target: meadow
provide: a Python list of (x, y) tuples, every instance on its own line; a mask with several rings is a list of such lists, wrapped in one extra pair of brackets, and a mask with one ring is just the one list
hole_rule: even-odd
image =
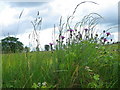
[(3, 88), (117, 88), (118, 86), (118, 73), (119, 75), (118, 69), (118, 65), (120, 65), (118, 57), (118, 48), (118, 44), (109, 45), (103, 46), (98, 46), (98, 44), (96, 49), (96, 43), (90, 43), (87, 41), (83, 42), (82, 41), (82, 45), (80, 44), (71, 46), (69, 49), (64, 50), (60, 50), (52, 52), (47, 51), (43, 52), (22, 53), (8, 54), (4, 54), (2, 57), (2, 67), (3, 73), (2, 71), (3, 84)]
[[(56, 29), (54, 24), (54, 31), (53, 36), (56, 41), (55, 50), (53, 50), (53, 47), (54, 43), (50, 43), (50, 46), (51, 50), (49, 51), (39, 51), (39, 47), (40, 43), (39, 39), (39, 35), (37, 32), (37, 27), (41, 27), (42, 18), (39, 17), (34, 19), (37, 21), (32, 22), (32, 24), (34, 28), (33, 33), (31, 33), (29, 38), (36, 42), (37, 44), (36, 51), (34, 52), (26, 52), (18, 53), (20, 52), (12, 53), (2, 54), (2, 87), (5, 88), (118, 88), (119, 84), (119, 78), (120, 74), (119, 69), (120, 64), (119, 53), (120, 52), (119, 45), (120, 43), (114, 43), (113, 45), (113, 39), (109, 40), (109, 36), (112, 34), (108, 31), (113, 28), (110, 28), (106, 30), (105, 30), (100, 34), (96, 32), (96, 28), (95, 28), (98, 24), (100, 19), (104, 18), (103, 17), (96, 13), (91, 13), (83, 17), (83, 19), (75, 24), (76, 25), (72, 26), (71, 23), (74, 18), (74, 15), (79, 5), (86, 2), (80, 2), (82, 3), (78, 4), (74, 10), (72, 15), (67, 18), (66, 23), (62, 22), (62, 17), (61, 15), (60, 22), (58, 28), (58, 38), (55, 38), (55, 31)], [(88, 2), (96, 4), (97, 3), (93, 2), (88, 1)]]

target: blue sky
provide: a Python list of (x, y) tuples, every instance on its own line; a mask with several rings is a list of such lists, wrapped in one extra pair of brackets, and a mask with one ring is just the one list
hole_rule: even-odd
[[(85, 0), (52, 0), (44, 2), (42, 0), (38, 2), (27, 2), (31, 0), (26, 0), (26, 2), (23, 0), (22, 0), (23, 2), (18, 1), (12, 2), (6, 2), (1, 0), (0, 3), (0, 29), (1, 33), (0, 34), (0, 38), (2, 38), (8, 35), (8, 32), (10, 36), (11, 35), (19, 37), (19, 40), (23, 42), (24, 44), (28, 46), (30, 41), (28, 38), (29, 33), (31, 33), (33, 29), (31, 22), (32, 21), (33, 21), (36, 16), (36, 15), (39, 10), (39, 13), (43, 20), (42, 23), (42, 28), (40, 32), (40, 41), (43, 48), (44, 46), (44, 44), (50, 44), (48, 43), (52, 42), (52, 33), (54, 25), (55, 23), (57, 27), (59, 23), (59, 19), (62, 15), (63, 19), (63, 22), (65, 22), (67, 17), (71, 15), (74, 10), (74, 9), (78, 3), (79, 3)], [(101, 31), (110, 27), (114, 27), (117, 26), (118, 22), (118, 1), (120, 0), (90, 0), (100, 4), (98, 5), (97, 5), (89, 3), (81, 4), (83, 5), (79, 6), (75, 14), (75, 18), (76, 17), (73, 22), (73, 24), (81, 20), (82, 17), (92, 12), (95, 12), (99, 14), (104, 17), (104, 19), (99, 25), (97, 28), (98, 28), (98, 33), (102, 32)], [(118, 28), (115, 28), (110, 31), (112, 33), (111, 37), (114, 38), (115, 41), (117, 41), (118, 37), (117, 38), (118, 32)], [(22, 15), (20, 20), (19, 17), (19, 16), (22, 10), (24, 10)]]

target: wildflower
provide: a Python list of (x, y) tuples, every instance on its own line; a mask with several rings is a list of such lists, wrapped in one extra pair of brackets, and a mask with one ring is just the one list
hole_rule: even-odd
[(110, 34), (109, 32), (106, 33), (108, 37)]
[(41, 85), (40, 81), (38, 84), (39, 88)]
[(98, 49), (97, 45), (95, 48)]
[(88, 30), (87, 28), (84, 29), (86, 33)]
[(52, 46), (53, 44), (54, 43), (50, 43), (48, 44)]
[(103, 39), (105, 43), (107, 40), (106, 38)]
[(61, 36), (62, 40), (66, 37), (62, 36)]
[(66, 30), (72, 32), (75, 30), (72, 29), (68, 29), (70, 30)]
[(90, 72), (94, 70), (89, 69), (91, 68), (87, 66), (85, 66), (85, 69)]
[(43, 82), (42, 85), (45, 86), (47, 85), (47, 82)]
[(87, 66), (85, 66), (85, 69), (91, 69)]

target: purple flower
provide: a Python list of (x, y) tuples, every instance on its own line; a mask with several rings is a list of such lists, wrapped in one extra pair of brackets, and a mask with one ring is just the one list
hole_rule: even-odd
[(53, 44), (54, 43), (50, 43), (48, 44), (52, 46)]
[(106, 38), (103, 39), (105, 43), (107, 40)]
[(108, 37), (110, 34), (109, 32), (106, 33)]
[(84, 29), (86, 33), (88, 30), (87, 28)]
[(68, 29), (70, 30), (66, 30), (71, 32), (75, 30), (72, 29)]
[(66, 37), (62, 36), (60, 37), (63, 39)]

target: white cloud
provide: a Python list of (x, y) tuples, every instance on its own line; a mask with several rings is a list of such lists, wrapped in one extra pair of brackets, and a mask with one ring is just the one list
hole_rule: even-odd
[(4, 11), (3, 9), (1, 13), (0, 11), (0, 24), (4, 24), (2, 25), (7, 26), (9, 24), (16, 23), (17, 19), (15, 18), (14, 17), (19, 13), (16, 9), (7, 7), (5, 9), (4, 7)]

